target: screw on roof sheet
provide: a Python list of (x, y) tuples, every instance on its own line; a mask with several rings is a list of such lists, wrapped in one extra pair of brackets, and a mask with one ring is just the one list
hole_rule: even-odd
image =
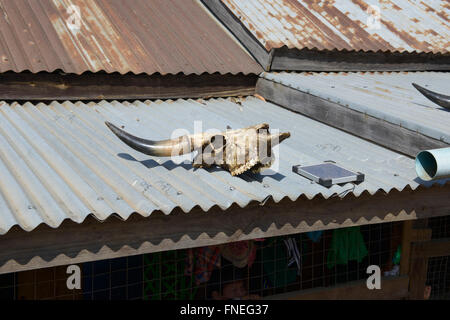
[(98, 197), (97, 199), (98, 201), (102, 201), (105, 199), (102, 197)]
[(181, 191), (177, 191), (177, 195), (182, 195), (182, 192)]

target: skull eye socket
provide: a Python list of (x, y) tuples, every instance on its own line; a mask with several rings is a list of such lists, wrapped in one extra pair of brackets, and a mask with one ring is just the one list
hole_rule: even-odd
[(257, 133), (260, 135), (269, 135), (270, 133), (269, 128), (262, 128), (258, 130), (257, 129)]
[(210, 143), (213, 149), (213, 150), (217, 150), (223, 148), (223, 147), (226, 143), (226, 140), (224, 136), (222, 135), (215, 135), (210, 139)]

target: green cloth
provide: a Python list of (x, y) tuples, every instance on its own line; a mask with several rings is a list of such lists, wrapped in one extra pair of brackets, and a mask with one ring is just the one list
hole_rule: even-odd
[(394, 265), (398, 265), (400, 264), (401, 256), (401, 245), (399, 245), (394, 255), (393, 259), (393, 263)]
[(367, 249), (365, 245), (363, 237), (360, 231), (360, 227), (349, 227), (351, 228), (334, 229), (332, 239), (330, 250), (327, 259), (327, 264), (328, 268), (333, 268), (337, 264), (346, 264), (352, 260), (357, 260), (359, 264), (368, 253)]
[(283, 287), (295, 281), (297, 277), (297, 269), (288, 267), (288, 258), (285, 246), (282, 240), (279, 238), (277, 242), (275, 239), (271, 239), (265, 241), (265, 246), (262, 250), (262, 257), (263, 269), (268, 279), (274, 288)]

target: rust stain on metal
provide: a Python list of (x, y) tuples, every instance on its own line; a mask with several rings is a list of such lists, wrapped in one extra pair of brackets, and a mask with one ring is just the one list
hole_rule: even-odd
[(420, 51), (429, 51), (429, 50), (432, 46), (428, 43), (424, 41), (422, 42), (418, 41), (415, 37), (408, 33), (408, 32), (396, 29), (396, 25), (394, 23), (387, 21), (381, 21), (381, 23), (387, 27), (390, 31), (394, 33), (399, 37), (405, 42), (412, 46)]
[(136, 74), (173, 74), (232, 73), (257, 74), (263, 70), (222, 28), (207, 12), (197, 0), (52, 0), (0, 0), (0, 72), (12, 71), (19, 72), (27, 70), (33, 72), (62, 70), (66, 73), (76, 73), (104, 71), (108, 73), (117, 72), (123, 74), (130, 72)]
[(376, 87), (373, 89), (381, 91), (385, 93), (391, 94), (392, 92), (388, 89), (380, 87)]
[[(376, 2), (365, 0), (337, 1), (309, 0), (262, 0), (258, 1), (238, 0), (221, 0), (233, 13), (268, 50), (284, 47), (302, 49), (336, 50), (399, 52), (419, 52), (450, 53), (450, 4), (447, 0), (425, 1), (381, 0)], [(376, 27), (370, 26), (371, 21), (380, 22)], [(375, 3), (379, 7), (379, 15), (376, 7), (371, 6)]]

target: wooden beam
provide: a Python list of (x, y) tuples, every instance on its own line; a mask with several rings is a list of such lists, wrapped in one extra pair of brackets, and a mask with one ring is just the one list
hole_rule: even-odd
[(59, 228), (54, 229), (46, 225), (41, 225), (31, 232), (27, 232), (16, 226), (0, 238), (0, 273), (4, 273), (98, 260), (163, 251), (219, 244), (249, 239), (278, 236), (312, 231), (396, 221), (401, 221), (436, 216), (447, 215), (450, 210), (450, 184), (428, 188), (420, 188), (414, 192), (407, 188), (401, 192), (393, 190), (387, 195), (381, 192), (372, 196), (366, 193), (358, 197), (350, 195), (343, 198), (335, 197), (326, 200), (319, 196), (311, 200), (301, 196), (296, 202), (286, 199), (278, 203), (268, 200), (264, 205), (254, 202), (242, 209), (237, 204), (224, 212), (216, 206), (206, 213), (199, 208), (195, 208), (188, 213), (177, 210), (166, 216), (161, 212), (155, 212), (148, 218), (135, 214), (125, 221), (112, 217), (101, 223), (90, 216), (81, 225), (66, 219)]
[(450, 54), (444, 54), (421, 53), (375, 52), (337, 51), (300, 49), (283, 47), (275, 49), (273, 55), (271, 70), (310, 71), (330, 72), (337, 71), (437, 71), (446, 71), (450, 70)]
[(411, 234), (412, 242), (417, 242), (426, 241), (430, 239), (431, 239), (432, 234), (432, 230), (430, 229), (413, 229)]
[(90, 100), (115, 99), (119, 100), (148, 99), (203, 98), (246, 95), (253, 95), (258, 75), (245, 75), (241, 74), (235, 75), (206, 74), (198, 75), (146, 75), (93, 73), (85, 73), (81, 75), (53, 73), (20, 73), (6, 72), (0, 78), (0, 100), (15, 100), (22, 101), (37, 100), (41, 101), (52, 100)]
[(450, 241), (449, 237), (444, 239), (438, 239), (425, 242), (414, 243), (412, 247), (412, 253), (413, 257), (429, 258), (434, 257), (439, 257), (450, 256)]
[[(431, 229), (415, 229), (413, 236), (413, 242), (411, 246), (410, 269), (410, 283), (409, 287), (410, 295), (410, 299), (417, 300), (423, 300), (425, 297), (425, 290), (427, 277), (428, 265), (428, 257), (417, 252), (417, 246), (428, 242), (431, 238)], [(422, 223), (422, 227), (426, 226), (423, 225), (426, 221), (419, 221)]]
[(411, 260), (410, 275), (410, 299), (415, 300), (423, 300), (425, 294), (426, 280), (428, 264), (428, 258), (415, 258)]
[(200, 0), (215, 16), (241, 43), (266, 71), (270, 71), (271, 59), (271, 55), (260, 43), (254, 36), (242, 23), (239, 18), (234, 15), (222, 1), (218, 0)]
[(261, 78), (258, 81), (256, 87), (256, 93), (262, 96), (267, 100), (273, 102), (290, 110), (294, 111), (331, 126), (373, 142), (411, 157), (415, 157), (419, 151), (438, 148), (448, 147), (448, 143), (431, 138), (419, 133), (388, 122), (348, 108), (339, 104), (314, 96), (275, 82)]
[[(402, 241), (402, 249), (400, 267), (400, 274), (405, 275), (409, 274), (410, 267), (411, 261), (411, 251), (413, 244), (431, 239), (432, 234), (432, 230), (427, 228), (426, 229), (427, 225), (422, 224), (428, 220), (426, 219), (419, 220), (409, 220), (403, 222)], [(414, 227), (419, 227), (419, 229), (414, 229)], [(415, 253), (412, 254), (415, 255)]]
[(266, 300), (393, 300), (404, 299), (408, 297), (408, 290), (409, 278), (406, 276), (402, 276), (398, 277), (381, 277), (381, 289), (377, 290), (375, 289), (371, 290), (367, 289), (366, 280), (352, 282), (328, 288), (317, 288), (292, 292), (265, 297)]
[(402, 238), (401, 251), (400, 271), (400, 275), (405, 275), (409, 274), (410, 261), (410, 257), (412, 237), (412, 230), (413, 222), (412, 220), (408, 220), (403, 222)]

